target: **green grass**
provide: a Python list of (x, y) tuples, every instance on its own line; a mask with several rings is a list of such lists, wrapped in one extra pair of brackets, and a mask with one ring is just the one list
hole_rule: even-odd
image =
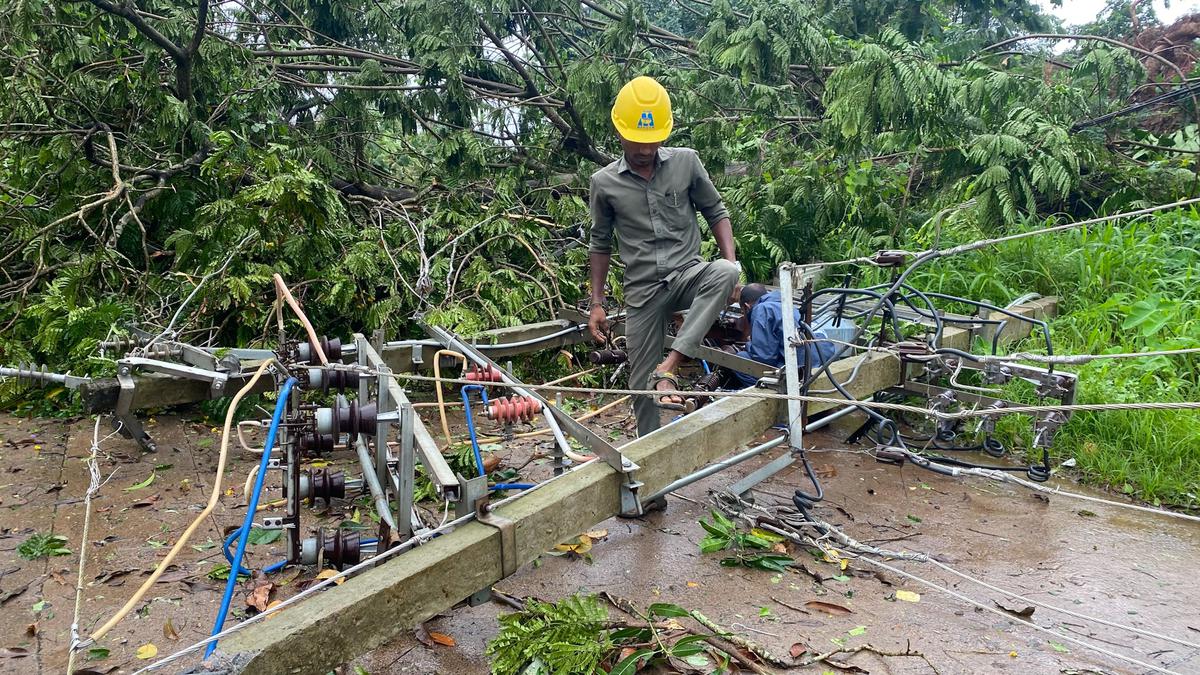
[[(936, 262), (914, 274), (914, 287), (984, 299), (1003, 305), (1029, 290), (1060, 297), (1060, 316), (1050, 324), (1056, 354), (1116, 353), (1200, 347), (1200, 214), (1192, 211), (1159, 215), (1152, 219), (1105, 225), (1086, 230), (1044, 235)], [(1200, 508), (1200, 411), (1122, 411), (1076, 413), (1055, 439), (1054, 451), (1059, 461), (1074, 456), (1080, 475), (1087, 480), (1153, 503)], [(1079, 374), (1078, 403), (1200, 401), (1200, 360), (1194, 356), (1098, 361), (1068, 369)], [(983, 233), (963, 229), (942, 234), (943, 246), (979, 238)], [(1014, 420), (1001, 426), (1028, 447), (1028, 422)], [(1012, 347), (1012, 351), (1044, 349), (1039, 335)]]

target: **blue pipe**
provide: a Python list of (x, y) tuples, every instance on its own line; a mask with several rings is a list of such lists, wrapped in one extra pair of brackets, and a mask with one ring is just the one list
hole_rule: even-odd
[[(488, 405), (488, 400), (485, 388), (479, 385), (465, 385), (460, 392), (464, 403), (465, 418), (473, 451), (478, 473), (481, 476), (485, 475), (484, 466), (477, 438), (476, 431), (471, 410), (469, 396), (470, 391), (479, 390), (484, 406)], [(534, 484), (520, 483), (502, 483), (489, 486), (489, 491), (506, 490), (525, 490), (533, 488)]]
[(700, 360), (703, 367), (705, 374), (711, 374), (711, 368), (709, 364), (706, 360)]
[[(247, 512), (241, 527), (238, 531), (238, 548), (231, 565), (226, 587), (211, 635), (215, 635), (221, 631), (227, 615), (238, 575), (236, 571), (243, 570), (241, 563), (248, 541), (249, 534), (269, 464), (270, 455), (274, 445), (277, 432), (292, 388), (298, 381), (294, 378), (288, 378), (281, 387), (276, 405), (266, 437), (258, 474), (247, 508)], [(217, 641), (212, 641), (206, 649), (205, 658), (209, 657), (217, 646)], [(282, 566), (278, 563), (270, 567), (277, 569)]]

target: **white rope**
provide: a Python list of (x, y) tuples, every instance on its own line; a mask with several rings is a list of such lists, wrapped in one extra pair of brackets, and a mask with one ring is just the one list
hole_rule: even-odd
[[(1168, 675), (1180, 675), (1175, 672), (1154, 664), (1144, 662), (1044, 627), (1036, 623), (1022, 621), (1018, 623), (1024, 625), (1095, 652), (1147, 669)], [(1011, 616), (996, 608), (977, 601), (967, 596), (928, 580), (922, 578), (898, 568), (866, 556), (861, 556), (860, 560), (952, 596), (976, 607), (1000, 616), (1011, 621)]]
[[(68, 657), (67, 674), (73, 673), (76, 653), (81, 642), (79, 630), (79, 625), (84, 585), (84, 577), (89, 547), (91, 508), (92, 499), (102, 486), (116, 474), (116, 470), (102, 482), (98, 464), (98, 456), (100, 443), (99, 432), (101, 416), (96, 416), (90, 453), (86, 461), (89, 474), (89, 486), (84, 496), (84, 517), (74, 601), (73, 617), (70, 629), (71, 642)], [(110, 438), (120, 430), (121, 425), (118, 424), (117, 430), (106, 436), (104, 440)]]
[[(883, 410), (894, 410), (923, 415), (945, 421), (991, 416), (996, 414), (995, 410), (981, 409), (950, 412), (936, 411), (911, 405), (865, 400), (850, 402), (843, 398), (797, 395), (762, 390), (747, 389), (735, 391), (722, 391), (720, 398), (747, 398), (777, 400), (797, 400), (841, 406), (852, 405)], [(1151, 410), (1200, 410), (1200, 401), (1179, 402), (1141, 402), (1013, 406), (1003, 409), (1004, 414), (1035, 414), (1058, 411), (1065, 412)], [(622, 389), (488, 382), (488, 386), (587, 394), (687, 396), (694, 395), (695, 391), (671, 390)], [(386, 373), (361, 366), (342, 364), (330, 364), (327, 369), (344, 370), (374, 375), (386, 375), (395, 378), (449, 384), (480, 384), (476, 381), (453, 378), (441, 378), (405, 373)]]
[(963, 579), (979, 585), (991, 590), (1027, 603), (1084, 620), (1091, 621), (1111, 627), (1193, 648), (1200, 649), (1200, 644), (1138, 628), (1133, 626), (1116, 623), (1097, 617), (1078, 613), (1071, 610), (1048, 604), (995, 586), (953, 568), (930, 557), (927, 561), (940, 568)]
[(1200, 522), (1200, 516), (1130, 503), (1120, 502), (1068, 491), (1025, 480), (1007, 473), (993, 470), (971, 468), (947, 467), (961, 474), (978, 476), (1002, 482), (1011, 482), (1039, 492), (1122, 508), (1197, 522)]

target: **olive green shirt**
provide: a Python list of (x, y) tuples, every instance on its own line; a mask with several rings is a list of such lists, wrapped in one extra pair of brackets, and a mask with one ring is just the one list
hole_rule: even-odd
[(696, 151), (688, 148), (658, 148), (652, 180), (647, 181), (628, 166), (624, 156), (593, 174), (590, 183), (590, 206), (592, 225), (589, 251), (610, 255), (615, 232), (620, 256), (625, 266), (624, 290), (627, 307), (640, 307), (650, 300), (656, 291), (678, 272), (700, 262), (700, 232), (695, 212), (702, 212), (710, 227), (729, 215)]

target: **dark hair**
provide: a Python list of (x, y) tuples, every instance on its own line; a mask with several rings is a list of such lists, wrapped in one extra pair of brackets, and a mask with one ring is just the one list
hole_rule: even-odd
[(739, 298), (740, 304), (746, 305), (757, 302), (760, 298), (768, 293), (768, 289), (763, 284), (757, 283), (751, 283), (742, 287)]

